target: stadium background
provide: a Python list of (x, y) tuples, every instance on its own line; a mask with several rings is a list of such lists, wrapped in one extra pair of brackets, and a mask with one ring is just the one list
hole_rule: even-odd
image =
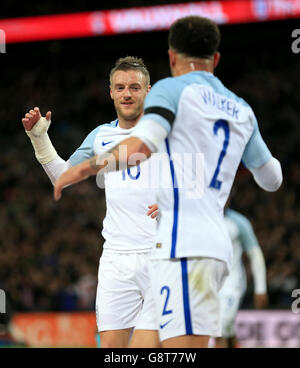
[[(99, 124), (106, 123), (115, 118), (113, 103), (110, 99), (108, 74), (116, 59), (126, 55), (134, 55), (143, 58), (150, 72), (152, 84), (169, 74), (167, 51), (167, 31), (13, 44), (7, 44), (5, 54), (0, 54), (1, 75), (0, 92), (1, 150), (0, 169), (0, 288), (6, 292), (8, 313), (0, 315), (1, 321), (4, 325), (19, 312), (93, 312), (99, 259), (103, 240), (100, 233), (105, 212), (104, 192), (96, 187), (94, 179), (65, 190), (63, 199), (57, 204), (53, 200), (51, 183), (35, 158), (32, 147), (24, 131), (21, 120), (25, 112), (37, 105), (43, 113), (52, 110), (52, 122), (49, 134), (59, 155), (66, 160), (90, 131)], [(291, 295), (293, 289), (300, 288), (300, 228), (299, 192), (300, 180), (300, 134), (299, 125), (300, 54), (294, 54), (291, 49), (293, 29), (300, 28), (299, 19), (292, 20), (220, 26), (222, 34), (221, 61), (215, 73), (226, 86), (242, 97), (253, 107), (259, 122), (261, 132), (274, 156), (281, 161), (285, 181), (277, 193), (267, 193), (259, 189), (245, 169), (238, 170), (232, 206), (248, 217), (252, 223), (264, 253), (267, 265), (270, 310), (290, 310), (293, 299)], [(1, 9), (0, 18), (7, 18), (105, 9), (101, 3), (72, 1), (72, 5), (58, 2), (41, 2), (27, 1), (15, 7), (10, 1), (4, 1), (5, 6)], [(106, 4), (106, 9), (174, 3), (174, 1), (131, 1)], [(241, 309), (251, 310), (253, 306), (253, 282), (248, 272), (248, 290)], [(297, 331), (300, 345), (300, 326)]]

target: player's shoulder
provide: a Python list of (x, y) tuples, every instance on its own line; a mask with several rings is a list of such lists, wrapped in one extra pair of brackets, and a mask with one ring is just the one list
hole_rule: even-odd
[(203, 81), (208, 85), (217, 93), (229, 99), (233, 100), (237, 103), (248, 109), (253, 113), (252, 109), (248, 102), (243, 98), (238, 95), (230, 89), (224, 85), (224, 83), (215, 75), (211, 73), (206, 72), (202, 72), (201, 75)]
[(212, 73), (205, 71), (193, 71), (179, 76), (173, 77), (168, 77), (161, 80), (154, 84), (154, 87), (157, 89), (167, 90), (170, 94), (180, 93), (187, 87), (194, 85), (203, 86), (201, 87), (207, 88), (220, 95), (229, 99), (233, 100), (248, 110), (250, 114), (254, 114), (252, 109), (248, 102), (225, 86), (221, 80), (216, 76)]
[(116, 119), (114, 120), (109, 123), (105, 123), (98, 125), (95, 129), (98, 131), (107, 131), (114, 130), (119, 127), (118, 123), (118, 119)]
[[(178, 102), (179, 101), (183, 91), (192, 84), (200, 81), (197, 79), (197, 75), (193, 75), (193, 73), (187, 73), (182, 75), (178, 76), (167, 77), (160, 80), (155, 83), (149, 93), (149, 100), (153, 99), (156, 101), (159, 97), (162, 101), (167, 100), (172, 105), (176, 107)], [(148, 102), (146, 98), (146, 103)]]
[(98, 125), (95, 129), (90, 132), (90, 135), (92, 135), (95, 137), (99, 135), (106, 135), (116, 131), (118, 127), (118, 119), (116, 119), (108, 123), (103, 123)]
[(181, 91), (182, 90), (186, 87), (193, 83), (205, 82), (204, 78), (201, 78), (201, 74), (199, 74), (203, 72), (198, 72), (197, 74), (194, 72), (190, 72), (192, 73), (188, 73), (178, 76), (167, 77), (162, 79), (155, 83), (153, 87), (156, 89), (161, 89), (168, 90), (169, 93)]
[(158, 106), (163, 107), (176, 113), (179, 99), (184, 88), (184, 85), (179, 81), (177, 77), (168, 77), (158, 81), (155, 83), (146, 97), (145, 104), (145, 109), (151, 106)]
[(97, 137), (102, 136), (107, 136), (111, 134), (114, 129), (118, 126), (118, 119), (115, 120), (109, 123), (99, 125), (95, 128), (88, 134), (84, 140), (83, 144), (86, 146), (86, 145), (90, 145), (92, 147)]
[(167, 93), (172, 95), (180, 93), (183, 88), (184, 88), (184, 84), (180, 78), (181, 77), (167, 77), (158, 81), (153, 85), (152, 89), (158, 93), (162, 92), (163, 94), (167, 92)]

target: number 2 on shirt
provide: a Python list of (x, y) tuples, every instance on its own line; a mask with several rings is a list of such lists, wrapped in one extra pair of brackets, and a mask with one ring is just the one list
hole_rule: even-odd
[(215, 189), (219, 190), (221, 189), (222, 181), (221, 181), (217, 179), (218, 175), (219, 175), (220, 167), (224, 158), (225, 157), (229, 142), (230, 135), (230, 131), (228, 122), (225, 120), (221, 119), (216, 121), (213, 128), (214, 134), (214, 135), (218, 135), (218, 130), (221, 129), (224, 131), (225, 137), (223, 143), (223, 147), (219, 156), (218, 163), (211, 181), (209, 187), (215, 188)]

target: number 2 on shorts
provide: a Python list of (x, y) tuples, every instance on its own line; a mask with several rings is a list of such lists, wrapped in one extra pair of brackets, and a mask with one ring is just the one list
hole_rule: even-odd
[(164, 306), (162, 315), (167, 315), (172, 313), (174, 311), (170, 310), (167, 310), (167, 306), (170, 294), (170, 290), (168, 286), (163, 286), (161, 289), (160, 295), (161, 294), (162, 296), (165, 290), (166, 292), (166, 298)]

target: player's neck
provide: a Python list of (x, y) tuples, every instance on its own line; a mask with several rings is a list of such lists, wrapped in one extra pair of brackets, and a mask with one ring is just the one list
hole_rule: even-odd
[(212, 68), (209, 66), (191, 63), (187, 63), (189, 64), (184, 64), (177, 67), (175, 73), (173, 73), (174, 76), (178, 76), (189, 73), (195, 71), (204, 71), (208, 72), (213, 73), (213, 68)]
[(137, 123), (141, 117), (143, 115), (141, 114), (135, 119), (130, 120), (126, 120), (121, 117), (118, 117), (118, 124), (121, 129), (130, 129), (134, 127)]
[(177, 76), (189, 73), (195, 71), (204, 71), (212, 73), (214, 72), (214, 69), (212, 60), (208, 59), (188, 58), (179, 58), (173, 71), (173, 76)]

